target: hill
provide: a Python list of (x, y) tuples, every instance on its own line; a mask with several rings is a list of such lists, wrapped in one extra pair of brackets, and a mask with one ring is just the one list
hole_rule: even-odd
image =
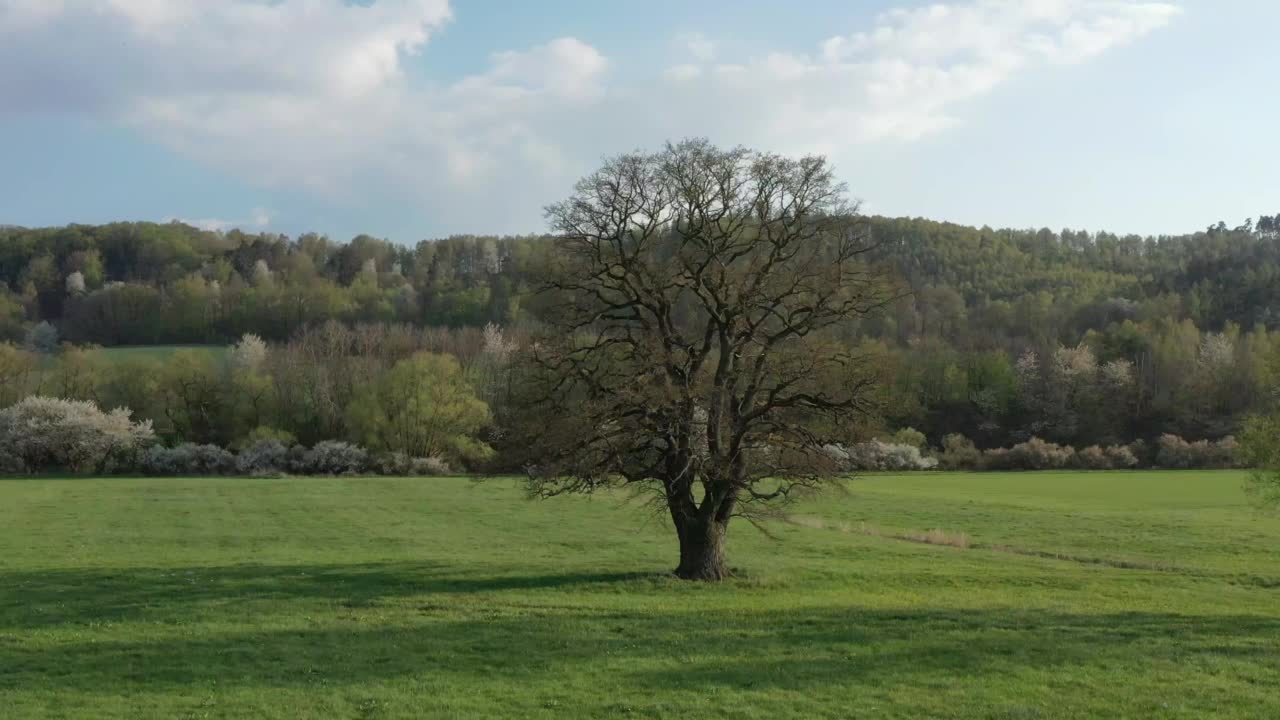
[[(1154, 438), (1165, 432), (1196, 438), (1219, 438), (1234, 432), (1245, 415), (1265, 408), (1280, 372), (1280, 218), (1279, 214), (1229, 227), (1223, 222), (1187, 235), (1139, 237), (1094, 232), (976, 228), (921, 219), (866, 217), (869, 260), (902, 284), (903, 296), (878, 317), (846, 331), (846, 342), (863, 346), (886, 369), (885, 426), (918, 428), (937, 444), (949, 433), (961, 433), (986, 446), (1007, 445), (1036, 435), (1074, 446)], [(550, 239), (544, 236), (501, 237), (457, 236), (403, 246), (363, 235), (342, 243), (317, 234), (297, 236), (204, 231), (184, 224), (117, 223), (109, 225), (0, 230), (0, 339), (19, 341), (36, 322), (52, 322), (66, 341), (112, 346), (226, 344), (248, 332), (278, 342), (327, 320), (472, 329), (491, 323), (517, 328), (537, 322), (539, 297), (532, 293)]]

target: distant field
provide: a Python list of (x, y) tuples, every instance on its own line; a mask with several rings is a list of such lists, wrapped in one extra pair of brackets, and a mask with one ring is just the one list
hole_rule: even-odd
[(154, 345), (152, 346), (120, 346), (103, 348), (102, 352), (109, 358), (120, 360), (143, 358), (159, 360), (163, 360), (180, 350), (190, 350), (209, 353), (215, 355), (220, 356), (228, 350), (225, 345)]
[[(741, 577), (717, 586), (669, 580), (675, 546), (664, 524), (620, 497), (527, 502), (513, 481), (370, 479), (0, 480), (0, 718), (659, 718), (1280, 718), (1280, 520), (1251, 511), (1240, 491), (1243, 475), (1230, 472), (1063, 473), (922, 475), (869, 477), (768, 527), (773, 539), (742, 522), (731, 529), (730, 558)], [(938, 528), (960, 548), (903, 540)]]

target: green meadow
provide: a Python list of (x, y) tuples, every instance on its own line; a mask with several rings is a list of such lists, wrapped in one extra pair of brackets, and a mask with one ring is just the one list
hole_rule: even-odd
[(227, 347), (223, 345), (145, 345), (141, 346), (117, 346), (100, 349), (104, 357), (116, 361), (136, 360), (141, 359), (159, 361), (168, 360), (174, 353), (183, 350), (205, 353), (214, 357), (219, 357), (227, 353)]
[(929, 473), (861, 478), (846, 491), (807, 501), (759, 529), (740, 521), (730, 528), (729, 551), (736, 578), (718, 585), (687, 583), (668, 578), (677, 550), (668, 525), (639, 498), (623, 495), (530, 502), (510, 479), (0, 479), (0, 717), (18, 718), (1132, 718), (1280, 718), (1280, 519), (1253, 511), (1241, 490), (1242, 472), (1060, 472), (1011, 474)]

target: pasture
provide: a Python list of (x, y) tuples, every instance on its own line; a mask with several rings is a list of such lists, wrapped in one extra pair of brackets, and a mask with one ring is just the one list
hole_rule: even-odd
[(117, 362), (132, 360), (143, 360), (166, 361), (175, 353), (181, 350), (188, 350), (208, 354), (214, 357), (220, 357), (227, 352), (227, 345), (142, 345), (140, 346), (117, 346), (102, 348), (100, 351), (104, 357)]
[(783, 718), (1280, 718), (1280, 521), (1249, 508), (1236, 472), (938, 473), (862, 478), (840, 493), (794, 507), (790, 521), (767, 523), (769, 537), (742, 521), (730, 527), (729, 554), (738, 577), (718, 585), (681, 583), (664, 574), (675, 564), (675, 542), (665, 523), (625, 496), (528, 501), (513, 480), (421, 479), (0, 479), (0, 715), (15, 718)]

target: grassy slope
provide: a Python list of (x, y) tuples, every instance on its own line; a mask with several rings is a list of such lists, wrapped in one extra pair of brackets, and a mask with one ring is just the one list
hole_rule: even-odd
[(115, 346), (103, 348), (102, 352), (107, 358), (119, 361), (131, 359), (148, 359), (162, 361), (167, 359), (179, 350), (189, 350), (208, 353), (212, 355), (220, 356), (228, 351), (225, 345), (149, 345), (147, 346)]
[[(850, 493), (803, 507), (805, 525), (773, 525), (771, 540), (744, 524), (734, 527), (730, 550), (744, 577), (715, 587), (669, 581), (673, 544), (660, 521), (645, 521), (620, 499), (525, 501), (509, 481), (421, 480), (0, 480), (0, 706), (7, 717), (184, 718), (646, 717), (1169, 718), (1280, 717), (1280, 521), (1248, 510), (1234, 473), (1047, 473), (1024, 475), (937, 474), (863, 479)], [(973, 541), (1089, 559), (1130, 561), (1160, 569), (1123, 568), (995, 551), (921, 545), (857, 532), (863, 521), (890, 531), (939, 527), (968, 533)]]

